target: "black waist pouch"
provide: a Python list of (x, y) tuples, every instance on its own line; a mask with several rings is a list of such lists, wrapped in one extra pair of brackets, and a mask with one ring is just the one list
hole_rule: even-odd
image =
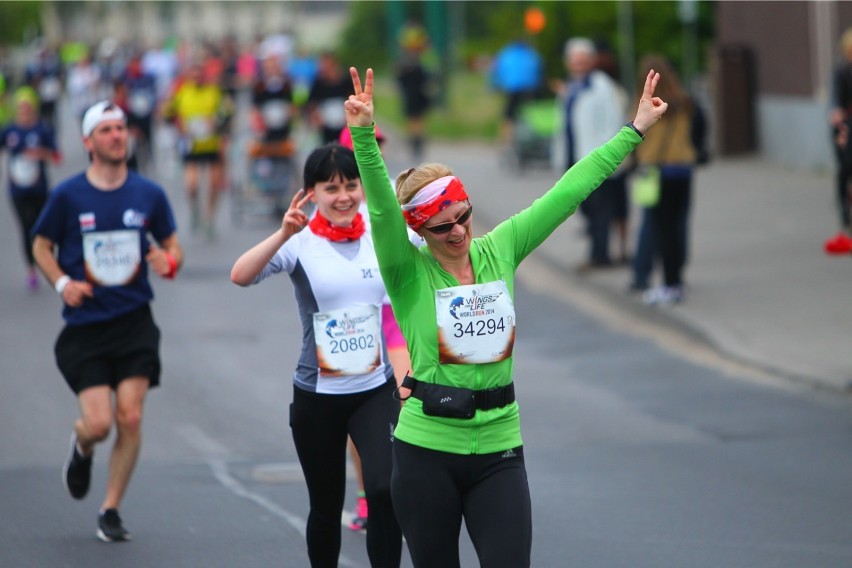
[(417, 384), (417, 392), (415, 396), (421, 400), (424, 413), (431, 416), (465, 419), (473, 418), (477, 409), (473, 390), (468, 389), (421, 382)]
[(421, 400), (424, 413), (430, 416), (464, 419), (470, 419), (474, 417), (477, 409), (486, 410), (503, 407), (515, 401), (514, 384), (491, 389), (475, 391), (470, 389), (421, 382), (408, 375), (403, 380), (401, 386), (412, 390), (410, 395)]

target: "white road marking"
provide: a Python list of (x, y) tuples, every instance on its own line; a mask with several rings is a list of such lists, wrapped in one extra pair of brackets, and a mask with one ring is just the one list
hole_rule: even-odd
[[(304, 538), (306, 534), (306, 519), (288, 511), (267, 498), (248, 489), (229, 473), (227, 464), (223, 459), (213, 458), (208, 458), (207, 463), (217, 481), (235, 496), (251, 501), (273, 515), (283, 520), (299, 534)], [(178, 433), (191, 445), (200, 452), (208, 456), (225, 456), (230, 455), (228, 449), (197, 426), (193, 424), (182, 424), (177, 429)], [(340, 566), (355, 568), (359, 566), (356, 562), (341, 553), (338, 560)], [(351, 514), (344, 512), (340, 523), (347, 528), (351, 520)]]

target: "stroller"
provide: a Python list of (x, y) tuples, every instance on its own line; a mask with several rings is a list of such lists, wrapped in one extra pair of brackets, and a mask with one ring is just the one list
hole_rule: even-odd
[(295, 184), (295, 144), (289, 139), (270, 141), (252, 140), (247, 146), (246, 174), (243, 181), (237, 185), (232, 204), (232, 212), (234, 224), (239, 226), (246, 217), (268, 217), (279, 218), (286, 212), (293, 193), (292, 189)]
[(551, 163), (552, 141), (558, 121), (557, 116), (557, 102), (553, 99), (546, 99), (536, 98), (523, 103), (519, 110), (512, 137), (511, 148), (513, 161), (521, 172), (533, 165), (549, 167)]

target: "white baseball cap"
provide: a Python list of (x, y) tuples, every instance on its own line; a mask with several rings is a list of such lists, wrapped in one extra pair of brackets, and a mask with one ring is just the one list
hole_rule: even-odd
[(89, 137), (96, 127), (103, 122), (110, 120), (119, 120), (126, 121), (125, 115), (121, 108), (111, 101), (105, 100), (92, 105), (85, 113), (82, 122), (82, 133), (84, 137)]

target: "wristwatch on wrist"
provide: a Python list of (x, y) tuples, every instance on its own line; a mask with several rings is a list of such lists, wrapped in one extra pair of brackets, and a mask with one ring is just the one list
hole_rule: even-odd
[(625, 125), (635, 131), (643, 140), (645, 138), (645, 134), (638, 129), (635, 125), (633, 121), (630, 121)]

